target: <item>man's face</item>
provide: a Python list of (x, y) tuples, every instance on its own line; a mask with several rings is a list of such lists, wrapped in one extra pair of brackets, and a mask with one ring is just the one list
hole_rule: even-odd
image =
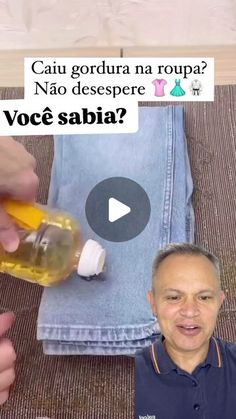
[(219, 309), (224, 299), (224, 293), (220, 290), (220, 286), (216, 271), (213, 265), (205, 256), (185, 255), (169, 255), (160, 265), (156, 274), (155, 281), (154, 294), (150, 291), (148, 297), (154, 313), (158, 319), (162, 333), (165, 337), (167, 343), (174, 349), (182, 352), (191, 351), (195, 351), (206, 345), (214, 330)]

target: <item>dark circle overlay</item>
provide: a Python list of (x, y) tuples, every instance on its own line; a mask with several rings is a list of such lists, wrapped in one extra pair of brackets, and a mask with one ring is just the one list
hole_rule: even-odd
[[(85, 209), (87, 220), (93, 231), (103, 239), (114, 242), (121, 242), (130, 240), (140, 234), (144, 229), (149, 221), (151, 210), (150, 202), (147, 194), (143, 188), (137, 183), (129, 178), (121, 177), (112, 177), (104, 180), (97, 184), (90, 192), (86, 201)], [(109, 221), (109, 198), (113, 198), (130, 207), (131, 208), (131, 212), (113, 222)]]

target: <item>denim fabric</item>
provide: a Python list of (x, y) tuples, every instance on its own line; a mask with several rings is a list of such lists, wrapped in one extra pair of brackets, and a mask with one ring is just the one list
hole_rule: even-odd
[[(151, 285), (152, 263), (158, 249), (170, 242), (193, 242), (194, 224), (193, 210), (191, 205), (192, 183), (184, 133), (183, 107), (178, 106), (139, 108), (139, 129), (137, 133), (131, 134), (56, 136), (54, 140), (55, 147), (49, 196), (49, 206), (68, 211), (79, 220), (85, 240), (91, 238), (100, 242), (107, 252), (107, 268), (105, 274), (95, 280), (87, 281), (74, 274), (65, 282), (53, 288), (44, 288), (38, 316), (37, 338), (44, 341), (44, 352), (50, 354), (132, 354), (142, 347), (149, 345), (159, 332), (159, 328), (146, 299), (146, 294)], [(146, 228), (135, 238), (125, 242), (117, 243), (106, 241), (95, 234), (87, 222), (85, 212), (85, 204), (89, 193), (96, 184), (107, 178), (120, 176), (129, 178), (140, 184), (149, 196), (151, 207), (151, 216)]]

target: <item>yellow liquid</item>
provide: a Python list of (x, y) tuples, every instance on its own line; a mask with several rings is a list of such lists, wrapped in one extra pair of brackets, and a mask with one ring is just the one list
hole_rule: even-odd
[(59, 214), (53, 214), (49, 219), (45, 220), (37, 231), (19, 230), (20, 238), (20, 244), (16, 252), (8, 253), (0, 248), (0, 271), (25, 280), (45, 286), (49, 286), (54, 285), (66, 279), (73, 271), (77, 265), (79, 256), (77, 251), (81, 248), (80, 237), (80, 232), (77, 223), (72, 219)]

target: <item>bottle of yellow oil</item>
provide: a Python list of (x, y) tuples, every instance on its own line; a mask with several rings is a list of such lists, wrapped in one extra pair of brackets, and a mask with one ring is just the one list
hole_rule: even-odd
[(68, 214), (60, 211), (52, 211), (47, 208), (45, 209), (38, 206), (5, 199), (2, 204), (7, 213), (12, 217), (16, 224), (20, 240), (19, 246), (15, 252), (10, 253), (5, 251), (0, 244), (0, 272), (7, 273), (18, 278), (45, 286), (52, 286), (66, 280), (74, 271), (80, 275), (86, 277), (98, 275), (103, 271), (105, 262), (105, 251), (96, 241), (92, 240), (83, 243), (80, 227), (77, 221)]

